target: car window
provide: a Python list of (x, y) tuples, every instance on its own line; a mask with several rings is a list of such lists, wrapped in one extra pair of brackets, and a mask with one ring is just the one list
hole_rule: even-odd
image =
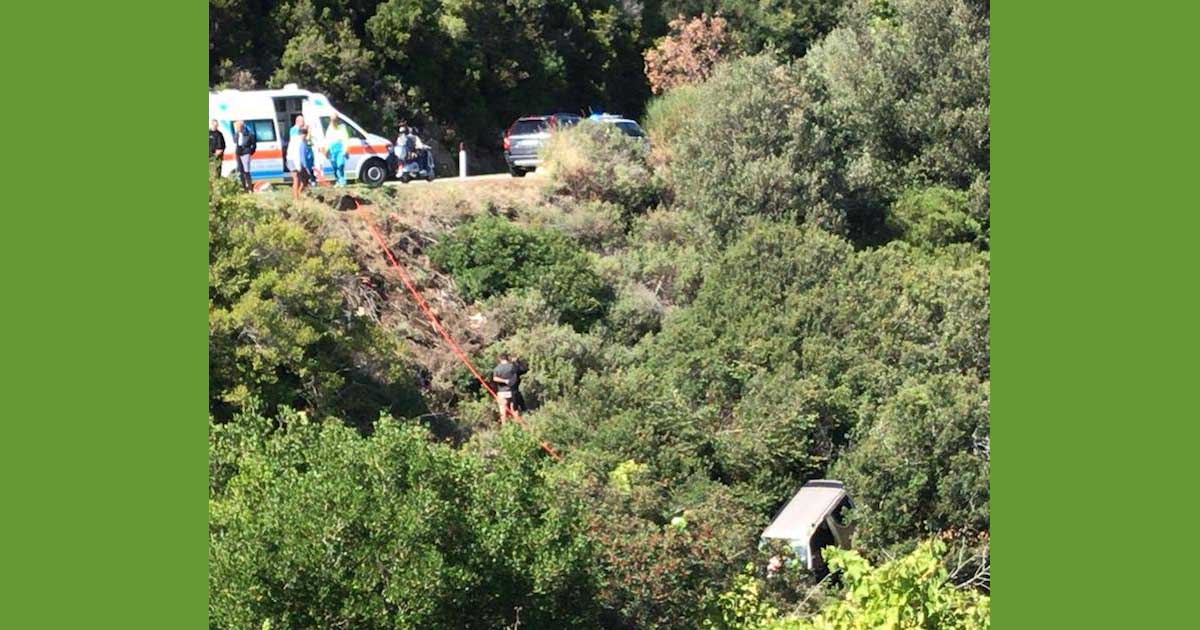
[(514, 124), (511, 135), (523, 135), (539, 133), (545, 131), (548, 127), (547, 121), (543, 119), (534, 119), (530, 120), (519, 120)]
[(839, 503), (837, 507), (833, 510), (830, 516), (834, 523), (839, 527), (844, 528), (847, 524), (848, 511), (850, 507), (847, 500), (843, 499)]

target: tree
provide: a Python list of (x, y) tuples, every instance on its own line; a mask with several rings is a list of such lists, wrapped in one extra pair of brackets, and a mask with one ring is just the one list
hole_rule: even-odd
[(807, 104), (793, 121), (798, 134), (824, 137), (830, 150), (818, 158), (827, 163), (805, 169), (838, 183), (830, 200), (844, 208), (857, 239), (877, 243), (887, 235), (883, 227), (889, 205), (909, 188), (939, 184), (963, 191), (987, 178), (990, 167), (990, 22), (961, 0), (891, 0), (887, 2), (852, 1), (841, 24), (803, 58), (800, 75)]
[(888, 227), (899, 237), (918, 247), (934, 247), (963, 242), (985, 241), (984, 228), (979, 217), (973, 215), (969, 207), (969, 197), (967, 192), (941, 187), (934, 187), (920, 190), (911, 190), (903, 194), (892, 207), (887, 218)]
[(669, 22), (671, 32), (645, 53), (646, 73), (652, 92), (658, 94), (677, 86), (707, 79), (717, 64), (728, 52), (730, 41), (726, 21), (720, 16), (713, 17), (704, 14), (687, 21), (681, 16)]
[(321, 90), (336, 103), (361, 103), (374, 93), (378, 67), (374, 53), (363, 45), (346, 20), (329, 24), (327, 12), (325, 18), (307, 25), (289, 40), (282, 54), (279, 67), (271, 77), (271, 84), (276, 87), (288, 83), (295, 83), (308, 89)]
[(865, 420), (855, 428), (854, 445), (834, 469), (834, 474), (852, 488), (857, 506), (853, 519), (858, 526), (856, 542), (865, 548), (881, 549), (951, 529), (970, 535), (988, 531), (989, 469), (987, 458), (976, 447), (976, 436), (988, 434), (988, 386), (970, 377), (943, 375), (920, 382), (909, 382), (877, 411), (874, 418)]
[(337, 422), (315, 423), (302, 414), (284, 410), (275, 423), (249, 414), (210, 429), (210, 619), (217, 628), (308, 627), (496, 628), (508, 625), (518, 613), (524, 628), (596, 626), (595, 584), (589, 573), (591, 558), (580, 502), (557, 487), (562, 481), (548, 468), (535, 440), (513, 428), (500, 436), (491, 461), (429, 441), (424, 429), (381, 418), (373, 435), (365, 437)]
[(845, 0), (663, 0), (659, 9), (661, 15), (668, 20), (681, 16), (691, 17), (703, 14), (720, 15), (728, 20), (730, 35), (738, 50), (751, 55), (770, 49), (790, 58), (803, 56), (809, 47), (819, 41), (821, 37), (836, 25), (839, 11)]
[[(796, 80), (772, 57), (765, 55), (738, 60), (719, 67), (711, 79), (693, 89), (666, 93), (664, 100), (686, 99), (689, 108), (672, 118), (680, 123), (677, 131), (668, 134), (669, 182), (677, 204), (700, 217), (719, 241), (726, 242), (736, 236), (748, 218), (757, 217), (796, 222), (804, 219), (817, 199), (809, 198), (803, 181), (804, 171), (797, 168), (796, 139), (783, 119), (802, 105)], [(656, 139), (664, 138), (654, 126), (649, 131)]]
[(767, 54), (741, 59), (718, 68), (711, 79), (677, 95), (667, 92), (661, 105), (651, 105), (650, 134), (665, 143), (671, 189), (682, 206), (701, 216), (720, 240), (735, 236), (749, 216), (812, 223), (830, 231), (847, 234), (861, 245), (879, 245), (892, 238), (886, 224), (889, 207), (908, 190), (939, 186), (969, 193), (970, 218), (986, 227), (990, 162), (989, 21), (961, 0), (900, 0), (884, 3), (857, 0), (847, 8), (846, 18), (800, 60), (787, 65)]
[(345, 242), (320, 236), (314, 228), (321, 219), (310, 210), (293, 207), (276, 211), (263, 206), (253, 196), (238, 194), (232, 180), (214, 180), (210, 196), (209, 249), (209, 368), (210, 413), (218, 420), (227, 420), (237, 411), (261, 407), (269, 413), (282, 404), (304, 409), (321, 417), (331, 413), (368, 427), (382, 407), (400, 415), (420, 413), (423, 405), (412, 383), (406, 361), (394, 339), (384, 334), (374, 312), (355, 307), (355, 297), (366, 291), (358, 279), (358, 269)]

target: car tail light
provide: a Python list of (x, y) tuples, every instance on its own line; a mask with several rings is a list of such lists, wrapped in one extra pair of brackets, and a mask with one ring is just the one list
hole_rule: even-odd
[(512, 128), (510, 127), (506, 132), (504, 138), (503, 145), (504, 151), (509, 151), (511, 148), (511, 136)]

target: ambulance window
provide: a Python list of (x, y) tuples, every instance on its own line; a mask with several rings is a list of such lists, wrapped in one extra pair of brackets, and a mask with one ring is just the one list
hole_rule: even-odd
[[(345, 119), (342, 119), (342, 124), (346, 129), (350, 137), (365, 140), (365, 137), (353, 126), (347, 123)], [(328, 131), (328, 129), (331, 117), (327, 116), (320, 117), (321, 127), (323, 130)]]
[(276, 140), (274, 121), (267, 119), (253, 120), (245, 122), (254, 132), (257, 142), (271, 142)]

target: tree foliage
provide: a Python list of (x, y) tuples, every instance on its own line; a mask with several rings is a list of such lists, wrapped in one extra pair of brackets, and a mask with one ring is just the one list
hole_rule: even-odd
[(556, 307), (565, 322), (582, 331), (603, 316), (611, 299), (611, 290), (594, 271), (586, 254), (558, 232), (522, 228), (497, 217), (484, 217), (462, 226), (431, 251), (431, 261), (454, 274), (466, 299), (474, 300), (500, 294), (512, 289), (534, 288), (538, 290), (548, 303)]
[(553, 194), (569, 194), (578, 199), (612, 203), (627, 216), (641, 212), (655, 204), (661, 195), (661, 183), (649, 164), (649, 149), (645, 142), (626, 135), (614, 125), (589, 121), (585, 121), (572, 128), (554, 133), (543, 149), (543, 167), (548, 175), (547, 190)]
[(371, 314), (353, 307), (351, 299), (359, 289), (358, 269), (344, 241), (320, 235), (321, 216), (312, 210), (293, 207), (277, 210), (258, 204), (253, 198), (235, 193), (237, 186), (228, 181), (215, 180), (210, 194), (209, 251), (209, 371), (210, 411), (217, 419), (227, 419), (233, 412), (261, 406), (268, 411), (281, 404), (306, 409), (320, 417), (331, 414), (366, 425), (384, 408), (397, 413), (415, 413), (421, 406), (411, 384), (410, 370), (400, 347), (384, 333)]
[(827, 557), (831, 569), (839, 573), (845, 583), (846, 594), (844, 598), (821, 612), (810, 624), (801, 624), (796, 627), (820, 630), (851, 630), (885, 627), (904, 629), (933, 628), (956, 630), (972, 630), (990, 627), (990, 598), (970, 590), (958, 589), (951, 583), (941, 559), (946, 547), (937, 540), (921, 543), (911, 554), (875, 567), (854, 551), (830, 550)]
[(866, 630), (875, 628), (977, 630), (990, 627), (990, 598), (971, 590), (959, 588), (952, 583), (941, 558), (947, 549), (938, 539), (921, 542), (911, 553), (876, 567), (856, 552), (830, 548), (825, 553), (830, 568), (843, 583), (843, 596), (825, 606), (811, 618), (784, 615), (764, 597), (761, 579), (756, 578), (751, 566), (735, 579), (731, 588), (720, 596), (704, 627), (725, 630)]
[(721, 16), (727, 20), (737, 48), (746, 54), (756, 54), (770, 48), (788, 56), (800, 57), (836, 24), (839, 11), (845, 0), (662, 0), (660, 11), (668, 20), (680, 15), (688, 16), (707, 15)]
[(646, 74), (650, 84), (651, 91), (657, 94), (678, 86), (707, 79), (723, 56), (727, 55), (730, 42), (727, 20), (719, 16), (713, 17), (704, 14), (687, 21), (681, 16), (669, 22), (671, 33), (645, 52)]
[(210, 503), (210, 617), (216, 627), (309, 627), (496, 628), (512, 623), (518, 614), (523, 627), (544, 628), (593, 624), (595, 583), (588, 570), (591, 555), (581, 503), (555, 490), (558, 482), (534, 440), (513, 430), (500, 437), (497, 454), (488, 461), (430, 442), (422, 429), (381, 419), (373, 436), (364, 437), (338, 423), (315, 423), (302, 414), (287, 411), (275, 422), (249, 414), (212, 429), (210, 444), (212, 495)]
[[(961, 0), (899, 0), (880, 4), (859, 0), (847, 8), (847, 18), (802, 59), (789, 64), (770, 56), (747, 57), (725, 66), (695, 91), (665, 95), (664, 101), (686, 100), (656, 107), (661, 113), (650, 118), (652, 136), (669, 141), (671, 187), (684, 206), (699, 214), (722, 239), (739, 230), (745, 219), (756, 216), (811, 222), (831, 231), (847, 234), (863, 244), (880, 244), (889, 238), (885, 225), (889, 207), (907, 190), (937, 185), (972, 193), (972, 198), (986, 198), (990, 146), (989, 63), (989, 22)], [(667, 130), (656, 130), (653, 122), (671, 122)], [(974, 220), (986, 222), (984, 209)]]

